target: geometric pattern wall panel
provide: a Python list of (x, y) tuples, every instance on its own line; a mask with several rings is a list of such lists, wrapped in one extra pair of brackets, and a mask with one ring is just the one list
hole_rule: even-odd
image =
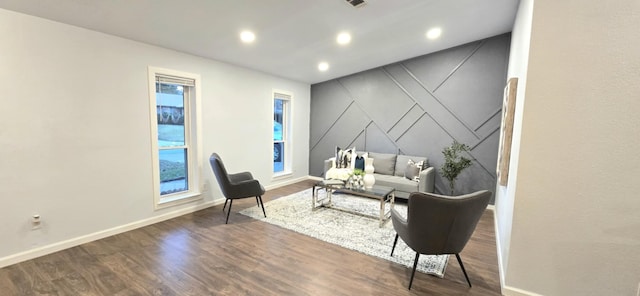
[(414, 126), (405, 133), (402, 138), (398, 139), (395, 143), (399, 146), (403, 153), (401, 154), (424, 156), (428, 157), (429, 163), (433, 166), (435, 161), (442, 156), (441, 149), (436, 149), (439, 147), (443, 147), (448, 145), (451, 143), (452, 139), (433, 119), (427, 116), (424, 116), (416, 122)]
[[(455, 113), (471, 127), (475, 127), (479, 125), (489, 116), (493, 115), (497, 109), (496, 106), (496, 99), (501, 99), (503, 96), (504, 85), (506, 85), (506, 78), (502, 76), (507, 70), (505, 53), (508, 53), (508, 43), (503, 45), (503, 42), (485, 42), (481, 47), (456, 70), (455, 74), (452, 75), (433, 93), (439, 98)], [(469, 103), (473, 104), (475, 108), (467, 108)], [(475, 79), (475, 83), (467, 84), (467, 82)], [(494, 86), (503, 85), (499, 89)], [(498, 45), (502, 47), (501, 51)], [(477, 75), (480, 73), (484, 75)]]
[(320, 141), (316, 142), (312, 150), (318, 152), (322, 151), (321, 155), (323, 159), (320, 162), (320, 173), (322, 173), (323, 167), (323, 160), (335, 155), (335, 147), (337, 146), (343, 148), (354, 147), (356, 141), (363, 132), (363, 126), (366, 126), (369, 121), (364, 113), (356, 107), (351, 104), (341, 115), (323, 135)]
[(387, 134), (376, 125), (371, 123), (366, 129), (365, 135), (366, 139), (365, 146), (358, 146), (356, 148), (362, 150), (366, 147), (368, 151), (383, 153), (397, 153), (398, 150), (395, 145), (394, 141), (387, 136)]
[(480, 165), (488, 170), (492, 170), (492, 174), (494, 172), (496, 167), (497, 161), (497, 156), (493, 154), (497, 151), (499, 151), (499, 142), (500, 134), (501, 133), (497, 132), (492, 134), (483, 141), (473, 149), (476, 160)]
[(386, 68), (389, 74), (399, 86), (403, 88), (427, 114), (428, 116), (432, 118), (453, 137), (457, 139), (461, 142), (468, 142), (477, 138), (473, 131), (464, 124), (446, 105), (427, 89), (405, 68), (400, 65), (395, 65)]
[(315, 111), (310, 113), (310, 126), (312, 126), (310, 137), (311, 143), (317, 143), (324, 134), (324, 132), (330, 129), (332, 124), (337, 120), (352, 102), (352, 100), (342, 89), (341, 85), (336, 81), (331, 81), (324, 83), (315, 85), (311, 90), (311, 95), (318, 98), (324, 98), (310, 101), (310, 109)]
[(354, 75), (339, 79), (351, 96), (379, 127), (386, 131), (392, 128), (395, 123), (403, 116), (405, 112), (413, 106), (414, 102), (396, 85), (387, 76), (381, 69), (377, 69), (363, 72), (358, 75)]
[(408, 112), (404, 114), (396, 124), (389, 130), (388, 134), (393, 140), (397, 141), (405, 135), (405, 133), (411, 130), (411, 126), (417, 121), (424, 115), (424, 111), (415, 103), (409, 110)]
[(423, 156), (428, 157), (431, 166), (436, 167), (436, 192), (447, 193), (448, 184), (438, 173), (443, 161), (442, 149), (455, 140), (468, 145), (472, 148), (468, 156), (473, 159), (473, 165), (462, 173), (456, 184), (457, 193), (466, 193), (482, 189), (495, 190), (496, 172), (503, 93), (505, 84), (511, 34), (504, 34), (483, 40), (328, 81), (311, 86), (310, 159), (310, 175), (323, 176), (323, 160), (335, 154), (335, 147), (356, 147), (357, 150)]
[(449, 49), (426, 55), (415, 58), (403, 62), (401, 63), (405, 66), (431, 91), (437, 88), (442, 82), (446, 80), (453, 70), (460, 65), (461, 61), (473, 54), (473, 52), (481, 41), (477, 41), (469, 44), (462, 45)]

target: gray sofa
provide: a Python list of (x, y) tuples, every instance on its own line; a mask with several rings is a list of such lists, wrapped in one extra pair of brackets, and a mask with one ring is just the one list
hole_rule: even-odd
[[(407, 199), (411, 192), (434, 192), (435, 172), (435, 167), (428, 167), (428, 159), (425, 157), (401, 155), (382, 153), (368, 152), (368, 157), (374, 159), (373, 163), (374, 169), (375, 185), (380, 185), (392, 187), (396, 189), (395, 196)], [(419, 172), (419, 182), (405, 177), (405, 171), (410, 159), (416, 163), (424, 160), (425, 166)], [(327, 176), (327, 171), (334, 166), (334, 157), (324, 161), (324, 176)], [(358, 152), (358, 155), (362, 155), (362, 152)]]

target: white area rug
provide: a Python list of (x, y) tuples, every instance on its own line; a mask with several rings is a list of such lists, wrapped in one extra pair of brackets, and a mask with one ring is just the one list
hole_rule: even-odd
[[(312, 197), (311, 188), (303, 191), (268, 202), (264, 204), (267, 218), (263, 217), (262, 209), (256, 206), (243, 210), (241, 214), (334, 244), (366, 254), (401, 264), (412, 269), (415, 253), (399, 238), (393, 257), (389, 256), (395, 235), (394, 229), (390, 220), (380, 229), (378, 219), (370, 218), (343, 212), (335, 209), (321, 208), (312, 211)], [(379, 201), (345, 194), (334, 194), (332, 200), (336, 206), (355, 210), (370, 215), (379, 215)], [(421, 255), (416, 270), (443, 278), (449, 255)], [(406, 204), (396, 204), (395, 209), (406, 217)], [(325, 193), (323, 189), (320, 193), (320, 198), (324, 197)]]

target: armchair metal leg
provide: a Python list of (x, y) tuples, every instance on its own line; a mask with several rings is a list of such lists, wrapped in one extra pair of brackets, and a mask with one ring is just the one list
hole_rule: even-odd
[(228, 199), (226, 199), (223, 207), (223, 213), (225, 209), (228, 201), (230, 200)]
[(258, 196), (256, 196), (256, 198), (257, 206), (260, 207), (260, 202)]
[(396, 234), (393, 245), (392, 250), (390, 256), (394, 256), (393, 255), (398, 239), (398, 234)]
[(415, 260), (414, 261), (413, 270), (411, 276), (411, 277), (408, 288), (410, 290), (411, 288), (415, 273), (419, 257), (420, 253), (416, 252)]
[(229, 215), (231, 210), (232, 206), (233, 199), (230, 199), (229, 208), (227, 212), (227, 214), (225, 224), (228, 224)]
[(257, 199), (259, 200), (259, 204), (262, 208), (263, 214), (266, 219), (266, 213), (264, 208), (264, 204), (261, 198), (261, 196), (258, 196)]
[(465, 269), (460, 256), (456, 252), (456, 257), (462, 270), (468, 283), (469, 287), (472, 287), (468, 276)]

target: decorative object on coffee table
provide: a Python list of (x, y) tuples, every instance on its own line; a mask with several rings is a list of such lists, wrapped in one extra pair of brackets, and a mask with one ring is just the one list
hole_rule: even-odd
[(461, 154), (468, 152), (471, 149), (468, 145), (460, 143), (454, 140), (451, 146), (444, 148), (442, 152), (444, 154), (445, 162), (441, 167), (441, 171), (440, 172), (443, 177), (449, 181), (450, 195), (454, 195), (455, 187), (455, 183), (458, 176), (463, 170), (472, 165), (471, 160)]
[(369, 189), (372, 188), (375, 183), (375, 178), (373, 174), (374, 173), (373, 158), (366, 158), (365, 161), (365, 170), (364, 168), (365, 173), (364, 178), (364, 182), (365, 188)]
[(349, 189), (360, 189), (364, 188), (364, 181), (363, 179), (364, 175), (364, 171), (355, 168), (348, 179), (345, 184), (345, 187)]

